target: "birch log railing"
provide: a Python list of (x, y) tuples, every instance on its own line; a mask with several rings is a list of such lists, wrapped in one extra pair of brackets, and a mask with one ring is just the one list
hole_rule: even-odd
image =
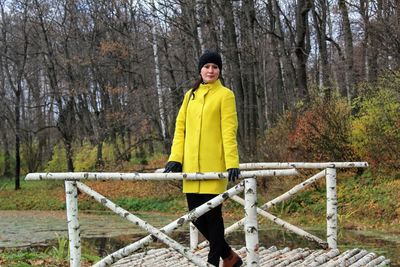
[[(324, 169), (301, 183), (295, 186), (285, 193), (267, 202), (256, 209), (258, 214), (277, 224), (283, 228), (307, 239), (316, 243), (322, 248), (337, 249), (337, 232), (338, 228), (337, 221), (337, 204), (336, 169), (341, 168), (364, 168), (368, 167), (368, 162), (332, 162), (318, 163), (296, 162), (286, 162), (284, 163), (245, 163), (240, 165), (240, 170), (257, 169), (283, 169), (287, 168), (302, 169)], [(326, 178), (326, 222), (327, 227), (326, 231), (327, 242), (305, 231), (300, 228), (289, 223), (267, 212), (266, 210), (292, 197), (297, 193), (303, 190), (308, 186), (318, 181), (322, 176)], [(226, 236), (243, 226), (245, 222), (245, 217), (224, 230)], [(197, 231), (191, 226), (190, 231), (191, 240), (197, 240)], [(207, 245), (206, 241), (200, 244), (191, 243), (192, 248), (201, 248)], [(244, 205), (244, 200), (235, 195), (231, 199), (243, 205)]]
[[(129, 255), (153, 241), (159, 240), (181, 254), (197, 266), (211, 266), (192, 252), (194, 248), (204, 247), (207, 243), (197, 244), (197, 233), (191, 225), (190, 242), (191, 250), (183, 246), (168, 236), (172, 232), (180, 227), (185, 223), (194, 221), (200, 216), (229, 198), (243, 205), (246, 217), (225, 229), (225, 234), (229, 234), (240, 227), (244, 228), (247, 257), (246, 256), (247, 266), (259, 266), (258, 249), (258, 228), (257, 213), (262, 216), (293, 232), (317, 243), (324, 248), (337, 249), (337, 207), (336, 184), (336, 168), (349, 168), (353, 167), (362, 168), (369, 166), (366, 162), (330, 162), (328, 163), (250, 163), (240, 164), (241, 174), (239, 183), (213, 199), (184, 215), (160, 229), (155, 227), (114, 203), (79, 181), (84, 180), (147, 180), (160, 181), (181, 180), (185, 179), (190, 180), (221, 179), (227, 176), (227, 173), (99, 173), (82, 172), (70, 173), (31, 173), (27, 175), (26, 180), (65, 180), (67, 219), (70, 255), (70, 266), (76, 267), (80, 265), (81, 252), (80, 229), (78, 218), (78, 189), (127, 220), (147, 231), (149, 235), (107, 256), (93, 266), (108, 266)], [(327, 242), (285, 221), (274, 216), (265, 210), (289, 198), (324, 176), (326, 177), (327, 195)], [(298, 174), (297, 168), (314, 168), (323, 170), (301, 183), (282, 195), (257, 208), (256, 177), (285, 176), (292, 176)], [(244, 191), (244, 200), (237, 195)]]

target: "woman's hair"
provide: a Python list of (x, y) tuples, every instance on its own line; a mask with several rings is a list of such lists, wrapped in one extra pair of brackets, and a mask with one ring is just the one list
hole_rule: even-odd
[(199, 87), (202, 82), (203, 84), (203, 80), (200, 76), (195, 82), (192, 87), (191, 92), (189, 97), (189, 101), (192, 97), (194, 99), (195, 96), (194, 93)]

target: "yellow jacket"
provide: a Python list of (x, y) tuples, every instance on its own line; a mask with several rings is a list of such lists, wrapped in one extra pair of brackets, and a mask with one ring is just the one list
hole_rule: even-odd
[[(176, 161), (182, 163), (183, 167), (183, 172), (223, 172), (230, 168), (239, 168), (239, 161), (236, 137), (238, 127), (235, 99), (233, 92), (221, 84), (220, 79), (211, 84), (201, 84), (194, 94), (194, 98), (190, 97), (191, 89), (186, 93), (181, 107), (177, 116), (174, 137), (169, 161)], [(219, 194), (226, 190), (227, 183), (227, 179), (221, 180), (207, 180), (203, 181), (183, 180), (183, 193), (190, 193)]]

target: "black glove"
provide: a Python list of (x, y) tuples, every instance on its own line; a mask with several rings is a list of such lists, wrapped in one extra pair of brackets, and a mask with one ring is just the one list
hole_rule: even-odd
[(171, 161), (167, 162), (167, 163), (165, 167), (164, 172), (164, 173), (175, 172), (182, 172), (182, 164), (178, 162), (174, 161)]
[(231, 168), (227, 170), (228, 172), (228, 179), (230, 182), (234, 182), (235, 180), (239, 178), (240, 171), (239, 168)]

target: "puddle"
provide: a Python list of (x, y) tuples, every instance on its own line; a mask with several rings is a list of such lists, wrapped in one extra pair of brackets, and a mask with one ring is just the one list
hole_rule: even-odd
[[(54, 241), (58, 235), (67, 236), (66, 215), (64, 211), (0, 211), (0, 248), (13, 247), (45, 246)], [(113, 214), (103, 212), (97, 213), (88, 213), (80, 212), (79, 217), (81, 229), (82, 244), (84, 248), (100, 256), (104, 256), (137, 240), (147, 235), (140, 228), (132, 226), (132, 223)], [(342, 230), (339, 234), (339, 249), (345, 250), (353, 248), (367, 249), (392, 260), (391, 266), (400, 266), (400, 235), (398, 234), (369, 231)], [(261, 246), (268, 247), (275, 245), (280, 248), (287, 246), (292, 248), (301, 247), (317, 248), (315, 244), (279, 228), (266, 229), (266, 225), (261, 225), (259, 238)], [(139, 217), (159, 228), (176, 219), (177, 215), (140, 214)], [(236, 232), (226, 238), (233, 247), (243, 247), (244, 232)], [(171, 236), (181, 243), (188, 245), (189, 241), (188, 227), (186, 226)], [(324, 239), (325, 232), (308, 230), (313, 234)], [(152, 247), (160, 247), (165, 245), (156, 242)]]

